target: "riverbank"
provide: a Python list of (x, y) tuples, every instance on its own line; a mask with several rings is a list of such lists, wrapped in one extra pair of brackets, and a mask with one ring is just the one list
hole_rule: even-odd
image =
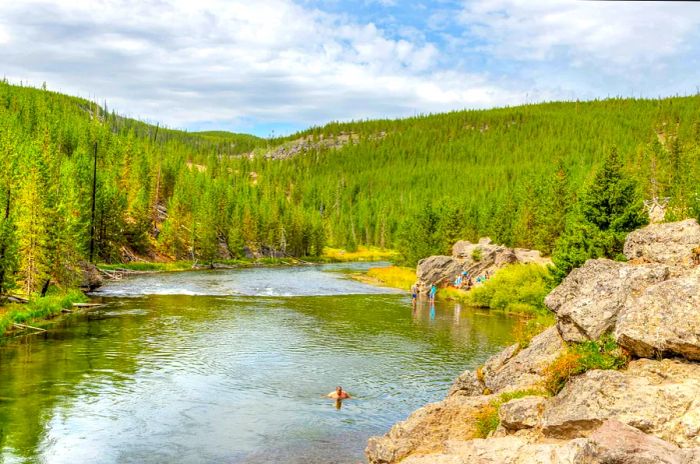
[(83, 293), (77, 290), (73, 290), (63, 293), (51, 294), (41, 298), (30, 299), (28, 303), (24, 304), (18, 303), (11, 303), (0, 307), (0, 341), (10, 334), (33, 331), (32, 327), (44, 328), (48, 324), (54, 322), (54, 319), (64, 313), (69, 312), (75, 303), (84, 303), (89, 300)]
[(419, 408), (407, 420), (397, 423), (385, 436), (370, 438), (366, 452), (370, 464), (394, 464), (538, 462), (550, 464), (579, 464), (591, 462), (679, 463), (688, 464), (700, 462), (700, 317), (697, 310), (700, 299), (700, 269), (696, 251), (700, 245), (700, 227), (694, 219), (677, 223), (652, 225), (629, 234), (624, 249), (628, 263), (601, 259), (590, 260), (567, 276), (545, 299), (546, 306), (556, 317), (556, 326), (542, 331), (526, 345), (516, 343), (495, 355), (478, 368), (463, 372), (455, 381), (444, 400)]

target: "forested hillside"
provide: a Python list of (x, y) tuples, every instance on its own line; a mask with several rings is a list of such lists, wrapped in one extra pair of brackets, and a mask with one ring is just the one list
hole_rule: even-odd
[[(191, 133), (160, 128), (116, 115), (97, 104), (41, 89), (25, 88), (2, 83), (0, 87), (0, 260), (0, 281), (4, 289), (17, 284), (29, 292), (37, 290), (48, 277), (70, 287), (81, 261), (117, 262), (136, 255), (149, 259), (190, 259), (204, 262), (247, 254), (304, 256), (320, 254), (326, 244), (352, 249), (361, 244), (398, 248), (407, 264), (429, 254), (444, 252), (458, 238), (473, 239), (485, 235), (512, 246), (533, 247), (551, 254), (557, 246), (566, 270), (587, 256), (616, 254), (622, 234), (644, 221), (640, 201), (654, 197), (670, 198), (668, 217), (697, 216), (700, 173), (700, 96), (651, 100), (617, 99), (589, 102), (552, 103), (481, 111), (466, 111), (404, 119), (331, 124), (281, 139), (270, 140), (223, 132)], [(303, 138), (308, 142), (282, 159), (273, 159), (265, 154)], [(330, 139), (348, 143), (322, 143)]]

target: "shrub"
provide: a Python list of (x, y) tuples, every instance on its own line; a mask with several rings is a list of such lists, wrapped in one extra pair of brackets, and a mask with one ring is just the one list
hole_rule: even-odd
[(629, 361), (629, 354), (617, 344), (609, 334), (596, 341), (589, 341), (571, 344), (566, 351), (546, 369), (545, 389), (553, 395), (558, 394), (571, 377), (593, 369), (614, 370), (625, 368)]
[(476, 247), (472, 252), (471, 256), (474, 261), (477, 262), (481, 261), (482, 257), (482, 250), (480, 247)]
[(521, 349), (527, 348), (533, 338), (556, 323), (556, 318), (554, 314), (548, 311), (538, 311), (531, 317), (520, 321), (513, 327), (513, 335), (514, 339), (519, 345)]
[(503, 268), (494, 274), (492, 278), (488, 280), (482, 285), (474, 287), (469, 293), (469, 299), (471, 303), (477, 306), (523, 313), (534, 312), (538, 310), (546, 310), (544, 303), (544, 298), (551, 289), (551, 281), (547, 268), (536, 264), (514, 264)]

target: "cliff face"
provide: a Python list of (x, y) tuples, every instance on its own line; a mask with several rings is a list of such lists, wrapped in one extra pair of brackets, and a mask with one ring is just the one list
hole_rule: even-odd
[(418, 290), (423, 293), (427, 292), (431, 285), (451, 282), (457, 274), (466, 271), (474, 277), (487, 273), (491, 274), (503, 267), (510, 264), (520, 263), (524, 264), (535, 263), (543, 265), (551, 264), (551, 260), (541, 256), (539, 251), (513, 248), (495, 244), (488, 238), (482, 238), (477, 244), (466, 241), (459, 241), (453, 247), (452, 256), (432, 256), (419, 261), (416, 271)]
[[(700, 266), (697, 261), (700, 248), (700, 225), (693, 220), (676, 223), (651, 225), (630, 234), (625, 245), (626, 263), (592, 259), (568, 276), (546, 299), (546, 304), (557, 316), (557, 324), (535, 337), (524, 350), (515, 344), (494, 356), (475, 372), (466, 371), (456, 379), (445, 400), (420, 408), (405, 421), (395, 425), (386, 436), (370, 438), (366, 453), (371, 464), (404, 463), (408, 464), (585, 463), (669, 463), (683, 464), (700, 463), (700, 292)], [(552, 364), (567, 352), (568, 343), (598, 340), (603, 335), (611, 336), (633, 358), (623, 370), (592, 370), (573, 376), (555, 396), (540, 396)], [(476, 417), (496, 403), (499, 426), (485, 438), (478, 438)], [(507, 392), (520, 392), (508, 397)]]

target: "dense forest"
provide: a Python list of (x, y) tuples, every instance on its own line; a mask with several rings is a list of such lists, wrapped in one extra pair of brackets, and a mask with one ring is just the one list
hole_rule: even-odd
[[(49, 279), (68, 287), (74, 285), (81, 262), (118, 262), (137, 258), (153, 260), (185, 259), (202, 262), (246, 256), (319, 256), (327, 244), (352, 250), (360, 244), (399, 249), (406, 265), (430, 254), (446, 252), (456, 239), (486, 236), (508, 245), (535, 248), (553, 256), (562, 274), (591, 256), (617, 256), (626, 232), (646, 222), (643, 200), (668, 201), (667, 219), (700, 215), (700, 95), (651, 100), (609, 99), (602, 101), (551, 103), (478, 111), (463, 111), (404, 119), (333, 123), (284, 138), (266, 140), (254, 136), (221, 132), (191, 133), (151, 125), (114, 114), (104, 105), (39, 89), (0, 83), (0, 92), (0, 291), (17, 287), (31, 294)], [(269, 155), (281, 150), (292, 155), (281, 157)]]

